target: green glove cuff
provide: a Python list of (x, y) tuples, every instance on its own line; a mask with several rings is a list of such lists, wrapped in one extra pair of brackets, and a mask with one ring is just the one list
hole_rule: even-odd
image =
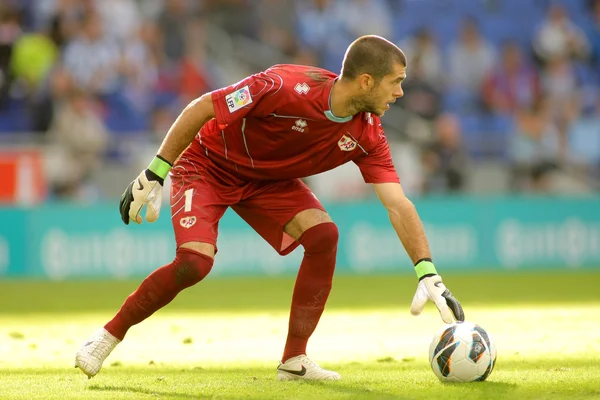
[(148, 167), (148, 169), (164, 180), (171, 169), (172, 165), (161, 157), (157, 155), (152, 161)]
[(423, 260), (418, 263), (414, 268), (417, 275), (420, 280), (424, 275), (431, 274), (437, 274), (437, 272), (434, 265), (431, 261), (427, 261)]

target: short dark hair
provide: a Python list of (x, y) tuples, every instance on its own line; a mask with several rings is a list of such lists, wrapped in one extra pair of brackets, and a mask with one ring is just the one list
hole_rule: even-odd
[(370, 35), (360, 37), (350, 44), (346, 52), (343, 63), (341, 75), (343, 79), (347, 79), (352, 80), (365, 73), (371, 75), (376, 81), (380, 81), (384, 76), (389, 74), (395, 64), (401, 64), (406, 67), (407, 63), (405, 54), (395, 45), (389, 41), (379, 36)]

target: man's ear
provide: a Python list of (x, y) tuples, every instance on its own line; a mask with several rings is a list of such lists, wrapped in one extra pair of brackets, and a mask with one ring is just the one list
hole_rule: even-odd
[(375, 81), (373, 77), (371, 75), (364, 73), (366, 74), (361, 74), (358, 79), (359, 79), (359, 84), (362, 90), (367, 91), (371, 90), (375, 85)]

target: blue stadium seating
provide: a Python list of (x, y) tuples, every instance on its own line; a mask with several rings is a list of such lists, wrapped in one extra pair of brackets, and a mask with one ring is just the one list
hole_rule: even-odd
[(30, 123), (31, 119), (28, 114), (28, 109), (25, 100), (21, 99), (8, 98), (5, 103), (0, 108), (0, 134), (5, 133), (12, 133), (29, 132), (32, 128)]
[[(553, 3), (561, 4), (567, 11), (571, 19), (583, 29), (590, 23), (587, 8), (587, 2), (583, 0), (421, 0), (403, 0), (394, 29), (395, 40), (399, 41), (415, 32), (418, 28), (426, 27), (431, 30), (444, 51), (458, 35), (463, 18), (472, 16), (478, 23), (485, 38), (498, 47), (507, 40), (517, 41), (527, 53), (531, 50), (532, 39), (536, 31), (545, 18), (548, 6)], [(514, 130), (511, 119), (499, 116), (484, 115), (477, 107), (477, 100), (466, 94), (454, 90), (444, 94), (443, 107), (445, 111), (457, 113), (460, 117), (465, 137), (465, 143), (469, 151), (475, 158), (490, 157), (504, 158), (509, 136)], [(599, 83), (598, 73), (588, 65), (576, 65), (577, 73), (580, 84), (597, 87)]]
[[(532, 37), (544, 18), (549, 4), (556, 3), (563, 5), (574, 22), (584, 29), (590, 24), (586, 0), (389, 0), (396, 15), (393, 27), (392, 39), (398, 42), (425, 26), (432, 31), (444, 51), (457, 36), (463, 19), (468, 16), (476, 19), (486, 39), (498, 46), (507, 39), (516, 40), (526, 51), (530, 49)], [(507, 135), (511, 132), (510, 122), (503, 118), (483, 115), (472, 95), (453, 90), (445, 94), (443, 102), (443, 110), (455, 113), (460, 116), (469, 148), (475, 156), (485, 156), (489, 151), (487, 143), (505, 143)], [(149, 118), (131, 107), (121, 96), (109, 96), (103, 100), (107, 110), (105, 122), (110, 130), (120, 137), (129, 133), (142, 131), (148, 128)], [(4, 108), (0, 109), (0, 132), (20, 132), (30, 130), (31, 124), (27, 107), (23, 100), (12, 99)], [(600, 84), (598, 71), (587, 65), (577, 65), (577, 77), (583, 86), (595, 88)], [(339, 53), (329, 52), (323, 61), (325, 67), (334, 71), (338, 70), (343, 54), (341, 48)], [(157, 96), (157, 106), (163, 101), (172, 101), (168, 96)], [(21, 0), (23, 5), (32, 4), (34, 0)], [(502, 158), (502, 148), (493, 154)]]

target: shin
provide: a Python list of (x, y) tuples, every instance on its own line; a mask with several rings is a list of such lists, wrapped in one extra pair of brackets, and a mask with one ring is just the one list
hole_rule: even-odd
[(137, 290), (128, 297), (115, 317), (105, 325), (105, 329), (121, 341), (130, 327), (142, 321), (172, 301), (180, 291), (201, 281), (211, 270), (213, 263), (213, 258), (190, 249), (180, 247), (173, 262), (156, 270), (145, 279)]
[(300, 267), (293, 293), (288, 335), (282, 361), (305, 353), (308, 340), (316, 328), (324, 308), (331, 289), (335, 266), (339, 232), (335, 224), (331, 222), (316, 225), (306, 230), (298, 240), (303, 246), (305, 250), (304, 257)]

